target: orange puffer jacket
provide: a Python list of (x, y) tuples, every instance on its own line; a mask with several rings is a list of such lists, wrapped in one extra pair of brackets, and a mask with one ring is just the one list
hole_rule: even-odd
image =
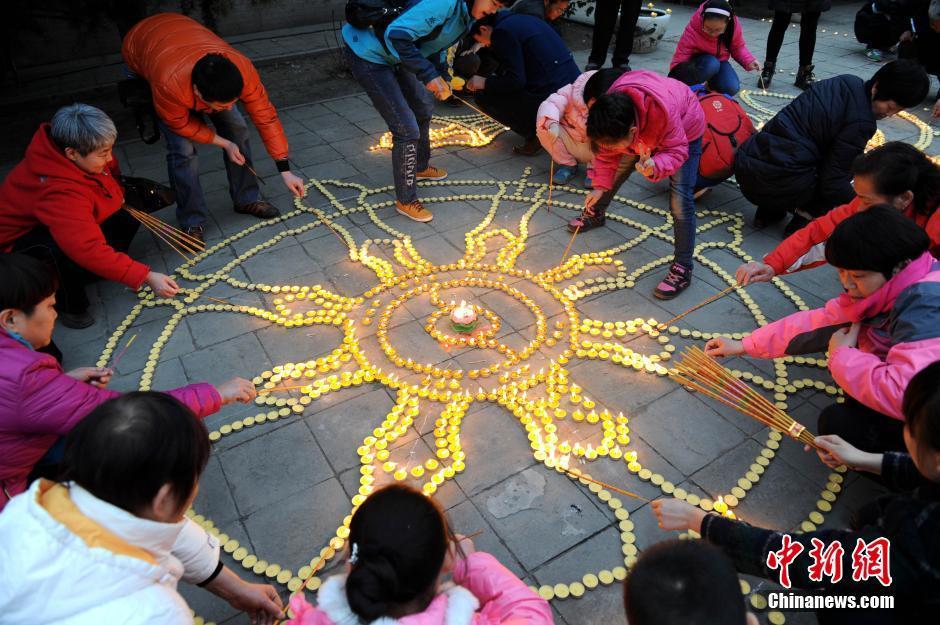
[(195, 97), (191, 77), (194, 64), (207, 54), (219, 54), (227, 58), (239, 68), (244, 81), (244, 87), (239, 97), (252, 121), (257, 128), (268, 152), (276, 161), (288, 158), (288, 144), (283, 128), (254, 67), (250, 60), (204, 26), (184, 15), (172, 13), (162, 13), (144, 19), (133, 27), (123, 40), (122, 55), (130, 69), (150, 83), (156, 112), (173, 133), (200, 143), (211, 143), (215, 134), (197, 113), (208, 113), (210, 108)]

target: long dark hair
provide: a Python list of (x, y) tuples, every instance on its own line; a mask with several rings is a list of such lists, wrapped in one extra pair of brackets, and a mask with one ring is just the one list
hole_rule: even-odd
[(423, 611), (433, 599), (437, 589), (437, 582), (452, 537), (446, 518), (437, 503), (414, 488), (393, 484), (377, 490), (368, 497), (356, 511), (350, 523), (348, 540), (352, 554), (350, 558), (351, 569), (346, 581), (346, 595), (351, 609), (363, 622), (370, 622), (385, 616), (399, 617), (398, 610), (407, 603), (416, 602), (416, 608)]
[(825, 257), (828, 263), (834, 267), (846, 270), (877, 271), (889, 280), (899, 268), (921, 256), (928, 249), (930, 241), (925, 231), (899, 211), (886, 204), (877, 204), (864, 211), (855, 214), (838, 224), (826, 242)]
[[(731, 15), (727, 17), (727, 25), (723, 34), (718, 37), (720, 45), (724, 45), (730, 52), (734, 35), (735, 23), (735, 15), (734, 10), (730, 3), (726, 0), (708, 0), (702, 7), (702, 16), (703, 22), (711, 14), (707, 13), (707, 9), (717, 9), (728, 12)], [(714, 13), (713, 15), (719, 17), (726, 17), (721, 14)]]
[(913, 193), (914, 213), (929, 216), (935, 211), (940, 200), (940, 167), (936, 164), (922, 151), (909, 144), (895, 141), (887, 143), (855, 158), (852, 168), (854, 174), (866, 176), (871, 179), (878, 194), (888, 196), (898, 196), (909, 190)]

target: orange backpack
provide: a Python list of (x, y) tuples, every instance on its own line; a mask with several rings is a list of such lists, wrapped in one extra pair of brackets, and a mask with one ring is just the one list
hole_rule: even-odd
[(736, 149), (756, 131), (753, 123), (739, 103), (729, 96), (720, 93), (700, 91), (697, 95), (706, 120), (706, 129), (702, 139), (702, 154), (699, 166), (699, 176), (716, 183), (729, 178), (733, 172), (733, 165)]

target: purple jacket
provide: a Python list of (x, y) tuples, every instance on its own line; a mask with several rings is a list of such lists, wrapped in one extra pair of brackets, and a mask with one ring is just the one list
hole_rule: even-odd
[[(98, 388), (68, 376), (52, 356), (31, 350), (0, 329), (0, 511), (10, 498), (26, 490), (28, 474), (59, 437), (68, 433), (74, 425), (100, 404), (121, 394), (116, 392)], [(218, 411), (222, 404), (221, 396), (212, 384), (198, 383), (167, 392), (189, 407), (198, 417), (203, 418)]]

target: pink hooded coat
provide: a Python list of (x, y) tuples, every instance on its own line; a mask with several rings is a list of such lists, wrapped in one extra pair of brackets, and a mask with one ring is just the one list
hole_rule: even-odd
[[(552, 625), (553, 618), (550, 606), (491, 555), (483, 552), (475, 552), (457, 563), (453, 572), (454, 585), (442, 590), (423, 612), (396, 619), (384, 617), (372, 622), (372, 625)], [(295, 616), (288, 625), (361, 625), (360, 618), (350, 609), (345, 590), (346, 577), (342, 575), (329, 578), (319, 590), (317, 607), (310, 605), (302, 595), (294, 595), (289, 602)]]
[(768, 358), (825, 350), (824, 344), (835, 328), (854, 323), (861, 323), (857, 347), (839, 347), (829, 354), (829, 369), (836, 383), (849, 395), (870, 408), (896, 419), (903, 420), (901, 408), (904, 391), (913, 376), (932, 363), (940, 360), (940, 263), (926, 251), (869, 297), (858, 300), (844, 294), (831, 300), (822, 308), (798, 312), (756, 330), (743, 340), (744, 349), (751, 357)]
[[(55, 357), (31, 350), (0, 329), (0, 487), (0, 511), (6, 504), (9, 496), (13, 496), (26, 490), (28, 474), (60, 436), (67, 434), (78, 422), (99, 405), (121, 394), (79, 381), (65, 374)], [(200, 418), (213, 414), (221, 408), (221, 396), (211, 384), (199, 383), (167, 392), (186, 405)]]
[(541, 104), (537, 112), (536, 129), (538, 139), (555, 162), (561, 165), (574, 166), (578, 161), (569, 151), (560, 137), (555, 137), (549, 130), (557, 122), (573, 141), (579, 143), (588, 143), (586, 126), (588, 114), (588, 107), (583, 98), (584, 87), (597, 70), (592, 70), (581, 74), (573, 83), (566, 85), (550, 96)]
[(593, 189), (605, 191), (610, 190), (619, 164), (624, 155), (639, 155), (649, 149), (656, 170), (649, 180), (656, 182), (671, 176), (678, 171), (688, 158), (688, 143), (702, 137), (706, 127), (704, 114), (695, 95), (688, 86), (679, 81), (646, 70), (635, 70), (624, 73), (611, 87), (607, 93), (621, 92), (633, 99), (636, 110), (637, 135), (634, 141), (627, 149), (602, 149), (595, 155)]
[(719, 61), (726, 61), (731, 57), (746, 69), (756, 59), (746, 46), (741, 26), (737, 17), (733, 16), (734, 28), (730, 50), (717, 38), (707, 35), (703, 30), (703, 16), (704, 4), (702, 4), (690, 19), (681, 36), (670, 64), (670, 71), (679, 64), (690, 60), (694, 56), (700, 54), (707, 54), (715, 56)]

